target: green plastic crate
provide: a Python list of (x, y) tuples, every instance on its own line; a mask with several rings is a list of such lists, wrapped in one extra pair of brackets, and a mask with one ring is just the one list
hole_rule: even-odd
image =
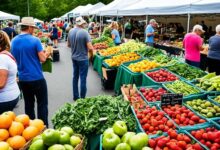
[(157, 89), (161, 88), (165, 89), (163, 87), (158, 85), (153, 85), (155, 86), (142, 86), (138, 87), (138, 92), (147, 104), (151, 106), (157, 105), (158, 107), (158, 104), (162, 103), (161, 102), (161, 101), (152, 102), (148, 101), (140, 90), (142, 88), (150, 88)]
[(208, 99), (213, 103), (218, 106), (220, 106), (220, 103), (219, 103), (214, 100), (218, 95), (214, 96), (208, 96)]
[(216, 117), (208, 118), (205, 117), (197, 111), (190, 106), (186, 104), (187, 101), (191, 101), (196, 99), (200, 99), (208, 101), (212, 103), (213, 105), (214, 103), (208, 99), (207, 94), (202, 94), (204, 95), (197, 95), (186, 98), (183, 99), (184, 103), (185, 106), (191, 110), (197, 115), (202, 118), (205, 118), (207, 120), (220, 119), (220, 117)]
[[(215, 96), (220, 95), (220, 91), (207, 91), (202, 89), (205, 93), (211, 96)], [(199, 82), (195, 81), (192, 81), (191, 83), (196, 86), (196, 84)], [(199, 88), (201, 89), (200, 86)]]
[(181, 79), (181, 77), (177, 75), (176, 74), (171, 72), (168, 70), (164, 68), (157, 68), (143, 72), (142, 73), (143, 78), (142, 81), (143, 84), (141, 85), (146, 86), (157, 85), (161, 85), (167, 83), (171, 83), (175, 81), (163, 82), (158, 82), (154, 80), (145, 73), (150, 72), (154, 72), (159, 70), (162, 69), (166, 70), (166, 71), (171, 73), (180, 79)]

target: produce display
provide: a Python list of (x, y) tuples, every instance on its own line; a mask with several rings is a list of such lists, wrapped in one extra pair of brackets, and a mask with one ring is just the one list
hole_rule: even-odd
[(206, 122), (206, 121), (198, 116), (193, 112), (189, 109), (184, 106), (178, 105), (178, 104), (173, 106), (167, 105), (169, 106), (163, 106), (162, 108), (166, 114), (168, 114), (174, 122), (180, 126), (189, 126), (187, 125), (193, 126), (193, 125), (202, 123)]
[(163, 54), (164, 53), (160, 50), (152, 47), (145, 47), (145, 49), (142, 49), (138, 51), (139, 54), (145, 57), (153, 57), (154, 56)]
[(176, 74), (185, 78), (188, 80), (191, 80), (205, 76), (206, 74), (205, 72), (197, 68), (196, 68), (184, 63), (178, 63), (176, 64), (175, 64), (171, 66), (168, 67), (168, 69)]
[(162, 88), (155, 89), (153, 88), (146, 88), (142, 87), (141, 86), (140, 91), (147, 101), (152, 102), (160, 101), (161, 99), (161, 95), (165, 94), (166, 93), (168, 92), (164, 89)]
[(156, 60), (156, 62), (161, 64), (161, 66), (170, 66), (175, 64), (179, 62), (178, 61), (172, 57), (170, 57), (166, 55), (158, 55), (151, 57), (155, 62)]
[(117, 67), (121, 65), (123, 63), (131, 61), (137, 60), (141, 58), (138, 54), (134, 52), (129, 52), (131, 53), (126, 53), (114, 56), (112, 58), (103, 60), (106, 61), (104, 62), (108, 64), (108, 66), (113, 67)]
[(139, 51), (145, 49), (146, 49), (146, 45), (143, 43), (136, 42), (135, 40), (131, 40), (126, 43), (121, 44), (120, 47), (122, 53), (130, 52)]
[(198, 88), (194, 87), (191, 85), (190, 85), (183, 81), (178, 80), (176, 81), (171, 83), (165, 84), (166, 88), (167, 88), (173, 92), (174, 93), (179, 94), (183, 94), (183, 96), (188, 96), (188, 95), (200, 93), (200, 90)]
[(210, 73), (205, 76), (196, 80), (198, 80), (200, 82), (197, 84), (196, 85), (206, 91), (220, 91), (220, 76), (216, 76), (216, 74), (214, 73)]
[[(14, 112), (10, 111), (9, 111), (0, 115), (0, 141), (2, 141), (0, 145), (2, 144), (6, 146), (6, 147), (10, 147), (10, 148), (15, 150), (18, 149), (23, 148), (27, 142), (31, 140), (38, 135), (44, 130), (45, 126), (43, 121), (39, 119), (30, 120), (29, 116), (25, 114), (16, 115)], [(9, 150), (9, 148), (8, 149), (5, 150)], [(0, 148), (2, 150), (1, 147)]]
[(188, 101), (185, 103), (192, 108), (194, 108), (192, 109), (198, 112), (198, 113), (207, 118), (218, 117), (220, 117), (220, 107), (216, 105), (215, 105), (210, 102), (206, 100), (198, 99), (194, 99), (196, 100)]
[(220, 149), (220, 130), (218, 130), (214, 127), (208, 127), (208, 128), (196, 130), (195, 131), (191, 131), (191, 133), (193, 136), (194, 137), (199, 141), (206, 146), (211, 150), (216, 150)]
[(148, 134), (161, 134), (163, 132), (167, 132), (170, 128), (174, 129), (176, 128), (171, 120), (170, 120), (164, 116), (164, 112), (159, 110), (154, 106), (153, 107), (147, 106), (146, 107), (140, 110), (137, 110), (136, 108), (135, 112), (140, 123), (144, 131)]
[(118, 46), (114, 46), (116, 47), (113, 47), (105, 49), (99, 50), (99, 54), (102, 56), (110, 56), (116, 54), (120, 51), (120, 47)]
[(108, 46), (106, 42), (101, 42), (103, 43), (97, 43), (93, 45), (94, 49), (98, 49), (96, 50), (100, 49), (104, 49), (108, 48)]
[(113, 39), (107, 36), (102, 36), (99, 38), (93, 39), (92, 42), (93, 45), (97, 43), (101, 43), (105, 42), (108, 46), (109, 47), (115, 46), (114, 45), (114, 41), (112, 40)]
[(132, 63), (127, 67), (133, 72), (142, 72), (153, 69), (160, 66), (159, 65), (159, 64), (154, 61), (144, 60), (134, 63)]
[(220, 95), (218, 96), (213, 100), (216, 102), (220, 104)]
[(146, 106), (146, 104), (139, 93), (138, 92), (136, 88), (131, 85), (124, 85), (122, 88), (122, 92), (125, 97), (126, 97), (125, 99), (129, 101), (130, 101), (131, 105), (136, 109), (139, 108), (143, 108), (141, 107)]
[(168, 82), (178, 80), (179, 78), (173, 74), (163, 69), (160, 69), (160, 70), (149, 72), (148, 72), (145, 74), (154, 80), (154, 81), (159, 82)]
[(197, 143), (193, 140), (187, 135), (183, 133), (179, 133), (179, 134), (174, 130), (170, 129), (169, 131), (168, 129), (168, 136), (161, 136), (157, 138), (149, 139), (149, 147), (150, 147), (156, 150), (203, 150), (203, 148)]
[(105, 150), (109, 150), (113, 149), (118, 150), (129, 150), (133, 149), (136, 150), (140, 150), (144, 148), (149, 148), (147, 147), (148, 141), (148, 135), (145, 133), (139, 133), (137, 134), (133, 132), (128, 132), (128, 130), (125, 122), (121, 121), (116, 121), (112, 127), (113, 128), (109, 128), (104, 131), (102, 139), (102, 148)]
[(104, 27), (104, 29), (102, 35), (103, 36), (105, 37), (109, 37), (110, 39), (111, 35), (111, 28), (109, 27)]
[(67, 103), (56, 112), (52, 119), (53, 126), (57, 129), (58, 129), (64, 126), (68, 126), (78, 133), (83, 135), (86, 134), (99, 134), (103, 133), (103, 131), (109, 127), (111, 127), (116, 120), (122, 120), (126, 122), (129, 131), (134, 131), (136, 127), (135, 123), (135, 119), (131, 111), (129, 102), (128, 101), (124, 101), (121, 97), (117, 97), (107, 96), (103, 96), (89, 97), (84, 99), (80, 99), (78, 100), (74, 103)]
[(76, 134), (72, 134), (74, 133), (72, 128), (65, 126), (67, 127), (63, 127), (59, 130), (50, 129), (46, 129), (42, 134), (34, 138), (29, 148), (29, 150), (47, 150), (45, 149), (52, 150), (74, 150), (78, 145), (82, 143), (82, 136)]

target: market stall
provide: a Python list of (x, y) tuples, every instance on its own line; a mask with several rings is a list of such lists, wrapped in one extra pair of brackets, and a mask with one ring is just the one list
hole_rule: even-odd
[(1, 11), (0, 12), (0, 20), (18, 20), (19, 21), (20, 20), (20, 16), (18, 16), (11, 14)]

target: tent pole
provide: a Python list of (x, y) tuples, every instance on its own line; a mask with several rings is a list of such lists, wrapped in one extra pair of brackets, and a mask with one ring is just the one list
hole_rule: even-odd
[(117, 23), (118, 21), (118, 9), (117, 11)]
[(188, 17), (187, 28), (187, 33), (189, 33), (190, 24), (190, 20), (191, 18), (190, 13), (188, 13)]
[(146, 24), (148, 24), (148, 15), (146, 15)]

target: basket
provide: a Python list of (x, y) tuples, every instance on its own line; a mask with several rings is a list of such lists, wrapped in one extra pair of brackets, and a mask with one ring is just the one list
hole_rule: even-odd
[(85, 137), (81, 136), (83, 135), (77, 134), (75, 135), (78, 136), (82, 139), (80, 143), (81, 144), (79, 144), (73, 149), (76, 150), (83, 150), (84, 149)]
[[(162, 85), (162, 84), (174, 82), (175, 81), (162, 82), (158, 82), (154, 80), (145, 73), (150, 72), (154, 72), (159, 70), (162, 68), (154, 68), (156, 69), (149, 70), (145, 72), (142, 73), (143, 78), (142, 81), (143, 84), (141, 85), (145, 86), (158, 85)], [(181, 79), (181, 77), (175, 74), (164, 68), (163, 67), (164, 70), (171, 73), (180, 79)]]

